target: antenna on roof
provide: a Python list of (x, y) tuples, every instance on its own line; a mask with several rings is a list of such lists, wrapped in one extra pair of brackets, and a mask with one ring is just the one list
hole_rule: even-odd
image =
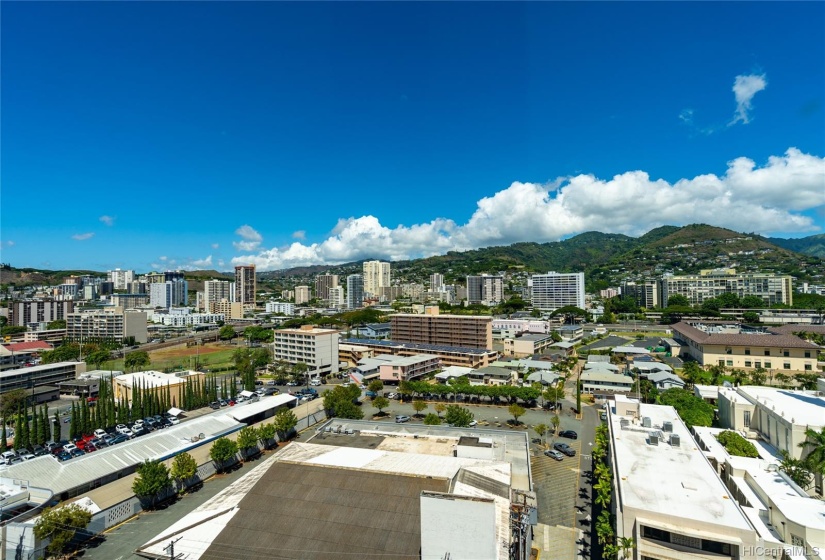
[(179, 538), (172, 540), (168, 546), (163, 549), (164, 551), (169, 550), (169, 560), (177, 560), (183, 557), (183, 553), (179, 553), (178, 555), (175, 555), (174, 550), (174, 544), (182, 539), (184, 537), (179, 537)]

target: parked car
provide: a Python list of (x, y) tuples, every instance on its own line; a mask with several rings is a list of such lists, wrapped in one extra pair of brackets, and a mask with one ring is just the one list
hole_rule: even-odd
[(77, 445), (76, 445), (72, 443), (68, 443), (63, 446), (63, 451), (67, 453), (71, 453), (76, 449), (78, 449)]
[(410, 421), (411, 419), (409, 416), (405, 415), (397, 415), (395, 418), (395, 422), (398, 423), (404, 423)]
[(562, 437), (570, 439), (577, 440), (577, 434), (575, 431), (569, 430), (565, 430), (560, 432), (559, 431), (559, 436)]
[(542, 439), (540, 438), (532, 438), (531, 441), (531, 443), (536, 444), (540, 444), (542, 443)]
[(468, 425), (469, 427), (473, 427), (477, 426), (478, 422), (475, 420), (471, 420), (469, 424)]
[(56, 453), (56, 458), (60, 461), (66, 461), (71, 459), (72, 455), (69, 453), (65, 451), (60, 451), (57, 455)]
[(319, 386), (322, 384), (320, 379), (314, 379), (310, 381), (309, 385), (314, 386)]
[(224, 407), (228, 406), (228, 401), (225, 399), (219, 399), (219, 403), (220, 407)]
[(113, 445), (128, 441), (130, 437), (124, 434), (120, 434), (118, 435), (113, 437), (109, 443), (109, 445)]
[(557, 461), (562, 461), (563, 459), (563, 454), (558, 451), (554, 449), (544, 451), (544, 455), (553, 459)]
[(128, 438), (129, 438), (133, 437), (133, 433), (131, 429), (124, 425), (121, 429), (121, 427), (118, 428), (118, 433), (122, 435), (124, 435)]
[(21, 456), (22, 460), (27, 461), (36, 458), (35, 454), (33, 453), (28, 453)]
[(169, 424), (176, 425), (180, 423), (180, 422), (179, 418), (174, 416), (172, 416), (167, 420), (171, 423)]
[(48, 452), (46, 448), (42, 446), (38, 445), (35, 445), (32, 450), (34, 455), (37, 456), (42, 456), (48, 454)]
[(286, 387), (287, 386), (293, 387), (298, 385), (297, 383), (293, 381), (290, 381), (286, 383)]
[(576, 455), (576, 451), (566, 443), (557, 442), (553, 446), (554, 449), (568, 456), (572, 457)]
[(70, 453), (71, 456), (74, 457), (78, 457), (86, 454), (85, 453), (82, 449), (81, 449), (77, 448), (71, 452)]
[(94, 436), (98, 438), (103, 438), (107, 433), (105, 430), (101, 429), (96, 429), (94, 432)]

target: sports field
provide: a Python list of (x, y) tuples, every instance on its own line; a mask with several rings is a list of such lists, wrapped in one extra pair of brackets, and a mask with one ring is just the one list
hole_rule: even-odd
[[(182, 369), (195, 369), (198, 363), (200, 370), (208, 369), (212, 371), (219, 370), (224, 371), (224, 369), (233, 365), (232, 355), (239, 346), (229, 346), (221, 341), (217, 343), (208, 343), (199, 347), (193, 346), (187, 347), (185, 343), (177, 346), (150, 351), (149, 355), (151, 362), (147, 369), (160, 371)], [(107, 369), (125, 371), (123, 358), (104, 363), (100, 369)]]

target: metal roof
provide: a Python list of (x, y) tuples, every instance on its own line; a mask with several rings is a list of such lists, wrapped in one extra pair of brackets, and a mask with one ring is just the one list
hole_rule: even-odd
[(419, 500), (422, 491), (447, 492), (449, 480), (387, 473), (366, 472), (316, 465), (296, 464), (279, 461), (274, 463), (240, 503), (237, 511), (200, 558), (204, 560), (224, 560), (228, 557), (256, 557), (259, 551), (276, 551), (279, 558), (309, 560), (330, 560), (340, 558), (344, 550), (348, 556), (367, 558), (374, 555), (391, 556), (398, 560), (418, 560), (421, 543), (421, 522)]
[(235, 406), (229, 409), (226, 413), (228, 416), (239, 422), (245, 422), (250, 418), (261, 413), (286, 405), (297, 400), (295, 396), (288, 394), (277, 394), (262, 399), (256, 402), (251, 402), (245, 403), (241, 406)]
[[(28, 481), (30, 486), (49, 489), (58, 494), (80, 487), (134, 465), (142, 463), (146, 460), (164, 460), (180, 452), (208, 443), (221, 436), (238, 430), (244, 426), (227, 415), (211, 414), (164, 429), (132, 440), (63, 462), (51, 456), (42, 456), (22, 463), (0, 468), (0, 476)], [(192, 443), (192, 437), (198, 437), (204, 433), (204, 438)]]
[(368, 339), (351, 338), (340, 341), (345, 344), (353, 344), (367, 346), (378, 346), (398, 348), (403, 348), (415, 350), (421, 350), (433, 352), (476, 354), (482, 355), (495, 352), (486, 349), (438, 345), (415, 343), (399, 342), (391, 340), (380, 340)]

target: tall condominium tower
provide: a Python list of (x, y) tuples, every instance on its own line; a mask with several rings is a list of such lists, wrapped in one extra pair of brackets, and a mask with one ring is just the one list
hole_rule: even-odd
[(244, 307), (254, 307), (256, 298), (256, 284), (255, 265), (235, 266), (235, 296), (234, 301), (242, 303)]
[(316, 276), (315, 285), (315, 293), (317, 298), (323, 300), (329, 300), (329, 290), (338, 286), (338, 275), (326, 274)]
[(480, 303), (487, 305), (496, 305), (503, 300), (503, 277), (484, 274), (479, 276), (467, 276), (467, 300), (469, 304)]
[(539, 274), (531, 276), (531, 297), (534, 308), (542, 310), (553, 310), (567, 306), (574, 306), (585, 309), (584, 273), (559, 273), (551, 271), (546, 274)]
[(346, 298), (347, 308), (352, 309), (357, 309), (363, 307), (364, 291), (364, 283), (362, 275), (355, 274), (347, 276), (347, 291)]
[(380, 288), (390, 287), (391, 273), (390, 263), (378, 261), (366, 261), (363, 265), (363, 289), (365, 294), (370, 297), (380, 297)]
[(436, 292), (440, 291), (444, 285), (444, 275), (439, 273), (434, 273), (430, 275), (430, 291)]

